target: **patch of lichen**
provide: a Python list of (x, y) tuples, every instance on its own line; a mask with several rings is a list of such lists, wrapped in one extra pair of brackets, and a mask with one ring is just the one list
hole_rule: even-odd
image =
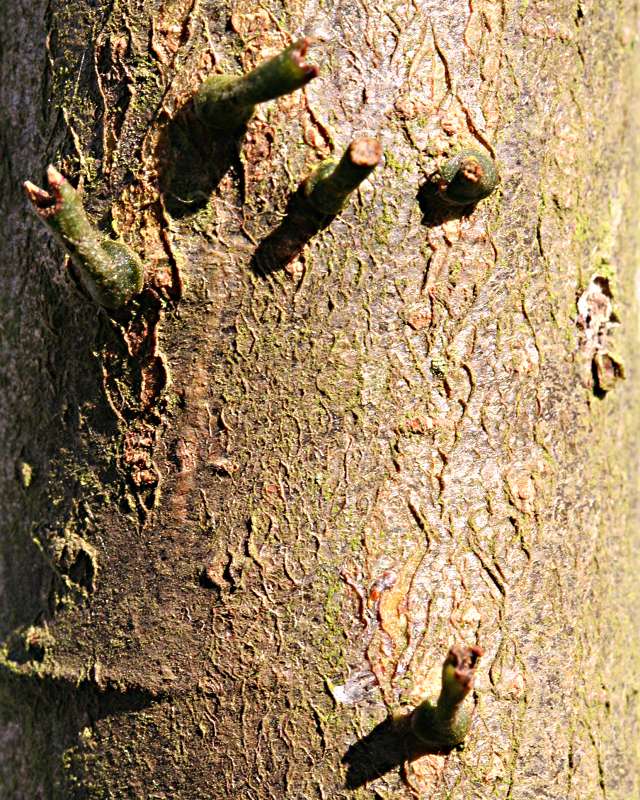
[[(636, 390), (625, 381), (602, 403), (590, 402), (593, 434), (605, 454), (606, 472), (601, 478), (604, 497), (598, 531), (596, 558), (604, 558), (608, 567), (594, 578), (597, 591), (587, 609), (596, 636), (605, 634), (601, 622), (608, 613), (603, 609), (616, 609), (608, 640), (611, 644), (604, 650), (597, 650), (597, 658), (589, 677), (585, 676), (584, 717), (592, 730), (603, 731), (597, 743), (601, 775), (608, 792), (632, 793), (638, 790), (637, 776), (618, 785), (610, 772), (621, 759), (636, 757), (614, 744), (626, 724), (623, 720), (632, 710), (629, 704), (631, 676), (635, 668), (633, 654), (640, 645), (633, 615), (640, 602), (637, 586), (629, 571), (620, 569), (621, 564), (630, 564), (637, 539), (633, 493), (623, 487), (636, 485), (637, 454), (623, 446), (624, 454), (620, 452), (620, 442), (628, 442), (627, 437), (616, 435), (616, 431), (637, 427), (640, 411)], [(614, 299), (619, 306), (621, 326), (615, 333), (616, 346), (621, 345), (624, 358), (633, 358), (635, 333), (624, 333), (635, 303), (635, 254), (639, 245), (637, 229), (633, 223), (638, 185), (637, 158), (633, 157), (622, 175), (616, 176), (616, 186), (599, 230), (598, 252), (607, 261), (596, 266), (598, 272), (610, 264), (615, 287)], [(625, 110), (623, 125), (635, 124), (640, 115), (636, 105)], [(590, 686), (601, 686), (606, 697), (598, 700)], [(627, 77), (632, 87), (637, 87), (637, 72)], [(617, 143), (610, 141), (608, 157), (614, 157)]]

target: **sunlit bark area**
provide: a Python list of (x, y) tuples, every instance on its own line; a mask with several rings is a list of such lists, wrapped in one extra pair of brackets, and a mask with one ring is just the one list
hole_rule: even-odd
[[(638, 627), (638, 339), (636, 280), (638, 165), (638, 8), (635, 0), (392, 0), (306, 0), (8, 0), (0, 5), (0, 456), (0, 794), (7, 799), (289, 800), (365, 798), (451, 800), (628, 800), (640, 794)], [(123, 241), (142, 260), (145, 288), (125, 305), (108, 309), (94, 302), (81, 273), (30, 206), (22, 182), (45, 188), (48, 163), (69, 179), (99, 235)], [(406, 734), (408, 714), (426, 698), (437, 700), (444, 658), (454, 643), (482, 653), (466, 706), (472, 721), (463, 749), (415, 748)], [(499, 173), (498, 187), (476, 205), (443, 202), (448, 159), (467, 149)], [(350, 158), (363, 141), (373, 154), (340, 200), (308, 200), (331, 159)], [(244, 83), (202, 82), (219, 75), (242, 75), (299, 42), (283, 60)]]

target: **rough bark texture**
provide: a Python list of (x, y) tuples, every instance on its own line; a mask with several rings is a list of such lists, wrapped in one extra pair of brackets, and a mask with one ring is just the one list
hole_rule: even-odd
[[(637, 6), (635, 0), (422, 0), (418, 2), (154, 0), (7, 0), (0, 6), (1, 362), (0, 589), (0, 787), (6, 800), (42, 798), (244, 798), (626, 799), (640, 796), (638, 531), (637, 482), (638, 389), (635, 254), (637, 246)], [(129, 310), (109, 314), (84, 297), (58, 246), (27, 207), (19, 182), (41, 179), (50, 161), (80, 181), (88, 211), (106, 230), (115, 229), (144, 259), (147, 289)], [(196, 160), (180, 124), (185, 102), (206, 74), (250, 68), (304, 32), (327, 40), (314, 54), (322, 72), (305, 90), (260, 108), (240, 146), (212, 146), (212, 165)], [(251, 268), (256, 245), (280, 224), (288, 195), (315, 165), (360, 134), (380, 137), (386, 159), (344, 212), (310, 242), (296, 262), (263, 278)], [(464, 751), (395, 759), (385, 717), (437, 693), (442, 660), (454, 640), (483, 647), (472, 728)], [(434, 225), (420, 207), (417, 190), (453, 146), (493, 147), (502, 177), (501, 189), (470, 214)], [(606, 279), (621, 326), (605, 335), (627, 359), (627, 378), (604, 396), (594, 394), (590, 332), (579, 329), (576, 302), (596, 274)]]

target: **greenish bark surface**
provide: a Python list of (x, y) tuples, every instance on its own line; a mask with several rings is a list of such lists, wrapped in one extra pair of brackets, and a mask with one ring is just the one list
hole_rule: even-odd
[[(406, 3), (173, 0), (8, 0), (0, 6), (0, 187), (0, 387), (0, 788), (7, 800), (46, 798), (252, 799), (367, 798), (626, 800), (639, 795), (638, 489), (637, 238), (638, 8), (634, 0), (486, 0)], [(79, 183), (90, 219), (134, 248), (145, 264), (145, 291), (128, 309), (109, 313), (88, 300), (58, 246), (28, 207), (20, 182), (41, 184), (48, 162)], [(320, 75), (302, 91), (257, 109), (241, 144), (190, 142), (171, 128), (202, 79), (215, 72), (247, 71), (303, 34), (321, 37)], [(340, 215), (306, 245), (301, 257), (264, 277), (253, 268), (256, 247), (281, 223), (289, 194), (314, 167), (362, 135), (380, 139), (385, 159)], [(462, 752), (401, 754), (383, 721), (438, 695), (443, 658), (454, 641), (482, 647), (470, 734)], [(432, 220), (419, 203), (419, 188), (448, 157), (465, 146), (494, 151), (501, 177), (500, 189), (468, 215)], [(626, 381), (593, 378), (605, 350), (626, 358)], [(198, 177), (198, 190), (167, 205), (168, 186), (190, 189)]]

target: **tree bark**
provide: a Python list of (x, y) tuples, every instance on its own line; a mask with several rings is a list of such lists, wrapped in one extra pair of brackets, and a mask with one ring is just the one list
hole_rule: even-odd
[[(638, 170), (638, 6), (634, 0), (508, 0), (296, 3), (202, 0), (8, 0), (0, 6), (1, 356), (0, 785), (7, 800), (42, 798), (253, 798), (614, 799), (640, 796), (637, 469), (638, 402), (636, 270)], [(109, 312), (94, 305), (22, 194), (22, 180), (40, 181), (49, 162), (79, 184), (90, 217), (123, 237), (145, 261), (145, 290), (127, 309)], [(259, 107), (242, 141), (211, 144), (209, 159), (198, 159), (183, 112), (203, 78), (215, 72), (245, 72), (304, 33), (320, 37), (311, 55), (321, 74), (303, 90)], [(357, 135), (380, 138), (386, 158), (345, 209), (288, 264), (282, 258), (264, 274), (256, 269), (256, 249), (282, 222), (290, 193), (325, 156), (340, 154)], [(482, 647), (471, 731), (463, 751), (423, 754), (404, 750), (388, 720), (437, 695), (443, 658), (454, 641)], [(420, 188), (454, 149), (470, 145), (495, 155), (502, 181), (498, 191), (470, 211), (435, 220), (421, 202)], [(626, 381), (613, 381), (618, 355), (626, 356)]]

